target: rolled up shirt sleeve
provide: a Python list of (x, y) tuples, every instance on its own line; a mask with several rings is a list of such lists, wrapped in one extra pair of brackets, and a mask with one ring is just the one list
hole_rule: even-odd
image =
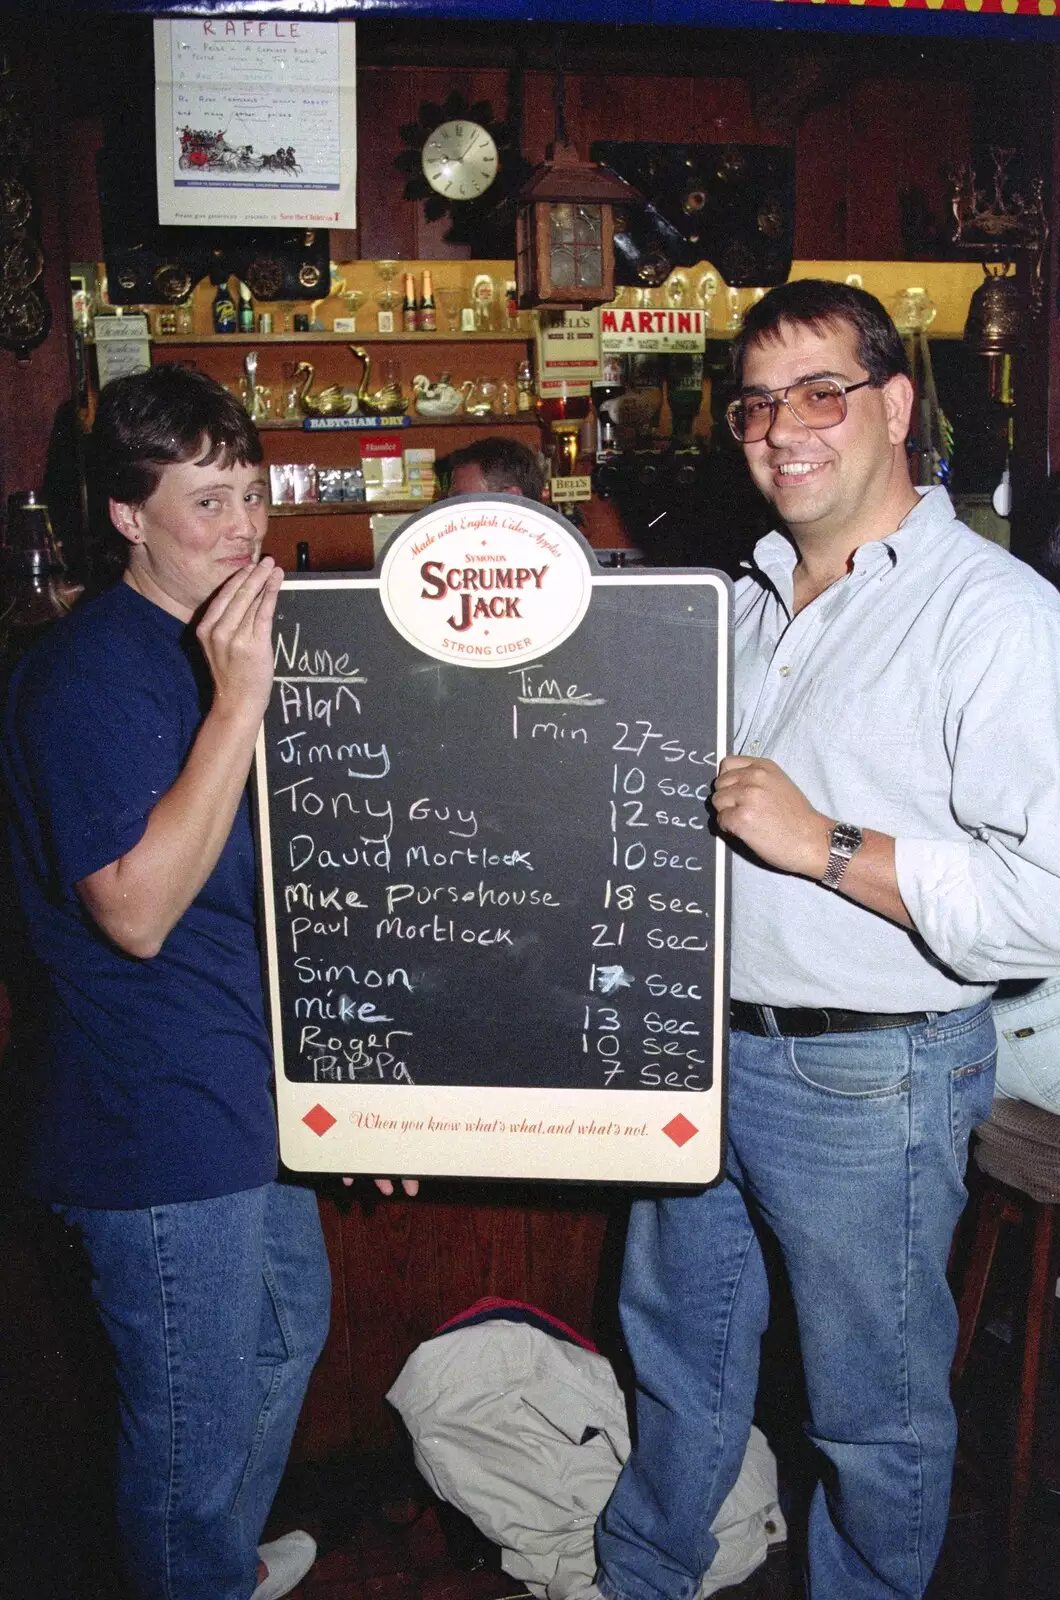
[(939, 680), (944, 702), (943, 729), (952, 768), (951, 815), (966, 839), (897, 838), (895, 854), (897, 885), (916, 928), (933, 954), (961, 977), (978, 983), (1008, 977), (1042, 977), (1060, 971), (1060, 618), (1055, 607), (1033, 604), (983, 618), (956, 646)]

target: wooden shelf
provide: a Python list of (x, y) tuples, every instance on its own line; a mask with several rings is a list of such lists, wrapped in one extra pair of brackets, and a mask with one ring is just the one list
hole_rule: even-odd
[(487, 417), (470, 416), (463, 411), (449, 416), (434, 418), (413, 415), (384, 418), (366, 428), (304, 428), (303, 419), (275, 419), (259, 421), (257, 427), (259, 432), (285, 431), (297, 432), (311, 438), (334, 434), (348, 434), (355, 437), (361, 433), (369, 435), (377, 431), (429, 428), (476, 427), (493, 428), (500, 426), (542, 426), (534, 412), (510, 414), (495, 413)]
[(531, 332), (487, 332), (381, 333), (374, 331), (347, 333), (329, 331), (319, 332), (299, 332), (263, 334), (151, 335), (149, 343), (157, 348), (193, 346), (252, 346), (320, 344), (378, 343), (431, 344), (498, 343), (527, 344), (533, 336)]
[(420, 498), (415, 500), (383, 501), (304, 502), (296, 504), (272, 505), (269, 510), (270, 517), (296, 517), (300, 516), (386, 514), (414, 512), (439, 502), (435, 500)]

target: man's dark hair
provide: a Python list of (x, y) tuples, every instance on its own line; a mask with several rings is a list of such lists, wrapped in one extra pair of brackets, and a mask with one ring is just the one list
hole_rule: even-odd
[(497, 436), (490, 436), (455, 451), (448, 457), (451, 471), (462, 465), (478, 465), (487, 488), (497, 493), (514, 489), (526, 498), (541, 501), (547, 479), (541, 455), (520, 442)]
[(207, 465), (217, 462), (221, 468), (262, 463), (264, 456), (257, 429), (241, 404), (217, 381), (195, 370), (167, 363), (110, 382), (102, 389), (92, 433), (92, 447), (100, 495), (122, 503), (143, 504), (154, 491), (167, 464), (190, 462)]
[(839, 324), (847, 324), (855, 332), (857, 357), (875, 387), (880, 387), (897, 374), (911, 375), (904, 343), (887, 311), (877, 298), (856, 286), (819, 279), (802, 279), (776, 287), (747, 310), (742, 328), (732, 342), (730, 357), (731, 372), (737, 388), (741, 385), (747, 347), (781, 339), (785, 328), (805, 324), (820, 333)]

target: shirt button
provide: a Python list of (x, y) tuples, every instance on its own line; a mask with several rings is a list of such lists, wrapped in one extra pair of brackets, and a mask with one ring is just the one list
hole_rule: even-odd
[(778, 668), (778, 674), (783, 677), (790, 675), (791, 669), (790, 665), (784, 665)]
[(754, 755), (758, 754), (760, 747), (760, 741), (756, 740), (751, 743), (750, 748), (751, 753)]

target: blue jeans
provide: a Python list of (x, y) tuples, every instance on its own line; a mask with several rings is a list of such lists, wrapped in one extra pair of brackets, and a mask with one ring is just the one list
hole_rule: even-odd
[(60, 1216), (81, 1235), (91, 1265), (93, 1298), (114, 1353), (119, 1410), (118, 1523), (128, 1578), (138, 1600), (247, 1600), (256, 1585), (256, 1545), (281, 1477), (308, 1380), (327, 1333), (331, 1283), (314, 1192), (294, 1185), (271, 1184), (215, 1199), (120, 1211), (57, 1206)]
[(999, 1098), (1024, 1100), (1055, 1114), (1060, 1114), (1060, 981), (1059, 977), (1046, 980), (1028, 994), (1017, 998), (994, 1000), (993, 1007), (998, 1039), (997, 1074), (995, 1092)]
[(718, 1547), (709, 1527), (738, 1474), (756, 1401), (760, 1339), (768, 1320), (768, 1289), (759, 1232), (768, 1229), (780, 1246), (794, 1299), (809, 1400), (808, 1433), (820, 1453), (822, 1476), (811, 1503), (807, 1549), (810, 1600), (915, 1600), (928, 1582), (945, 1531), (956, 1430), (947, 1381), (956, 1339), (956, 1311), (945, 1279), (949, 1245), (967, 1196), (963, 1180), (970, 1131), (991, 1108), (995, 1043), (989, 1002), (908, 1028), (800, 1039), (731, 1034), (727, 1174), (718, 1186), (694, 1195), (639, 1201), (633, 1207), (621, 1288), (622, 1324), (636, 1373), (636, 1445), (598, 1524), (599, 1587), (614, 1600), (689, 1600)]

